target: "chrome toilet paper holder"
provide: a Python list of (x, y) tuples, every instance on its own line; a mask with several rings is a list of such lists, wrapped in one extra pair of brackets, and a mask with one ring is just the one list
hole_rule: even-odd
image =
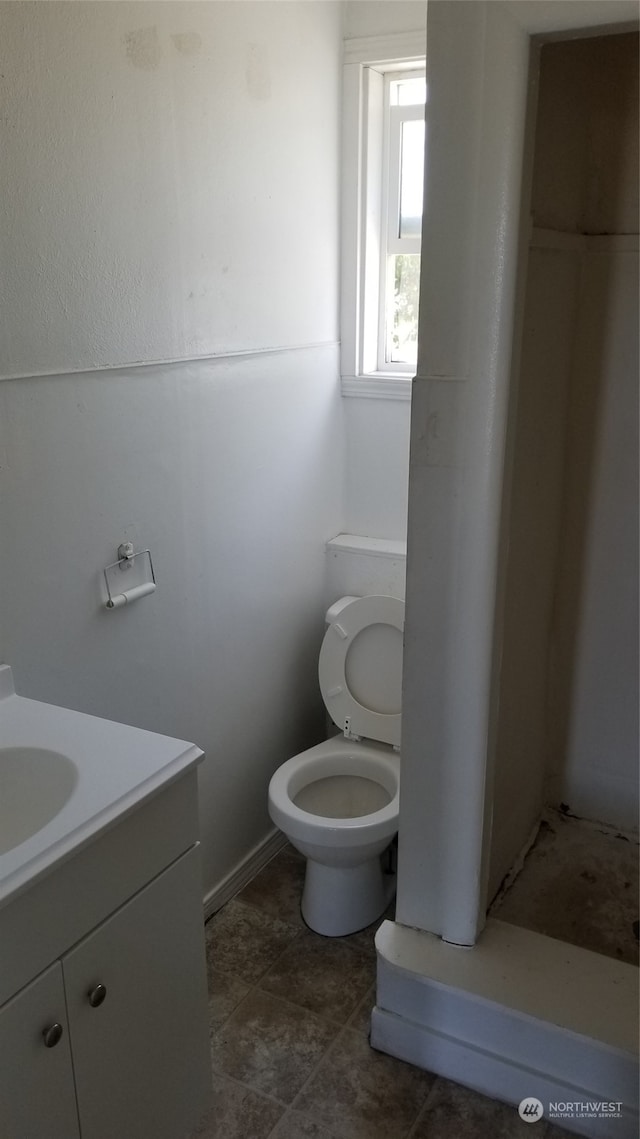
[[(154, 592), (156, 588), (156, 581), (150, 549), (135, 551), (131, 542), (121, 543), (118, 549), (118, 560), (104, 568), (103, 572), (107, 595), (105, 605), (107, 609), (119, 608)], [(145, 558), (146, 556), (150, 578), (143, 582), (129, 589), (125, 589), (113, 592), (108, 573), (117, 569), (122, 572), (132, 569), (137, 558)]]

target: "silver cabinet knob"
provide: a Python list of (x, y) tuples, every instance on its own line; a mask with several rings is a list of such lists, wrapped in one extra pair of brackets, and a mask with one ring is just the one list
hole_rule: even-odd
[(42, 1034), (45, 1046), (48, 1048), (53, 1048), (58, 1044), (63, 1034), (63, 1029), (61, 1023), (55, 1022), (44, 1029)]
[(100, 1006), (103, 1002), (106, 996), (107, 991), (105, 986), (102, 984), (98, 984), (88, 992), (88, 999), (91, 1007), (95, 1008)]

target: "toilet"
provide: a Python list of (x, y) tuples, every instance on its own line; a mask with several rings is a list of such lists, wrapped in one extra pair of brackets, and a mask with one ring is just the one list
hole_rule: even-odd
[(395, 891), (395, 875), (383, 865), (382, 857), (397, 833), (399, 808), (402, 652), (405, 602), (393, 596), (347, 596), (334, 603), (326, 613), (327, 628), (319, 656), (319, 682), (325, 705), (340, 733), (286, 761), (271, 778), (268, 799), (270, 817), (307, 861), (301, 908), (303, 919), (312, 930), (326, 936), (343, 936), (368, 926), (382, 915)]

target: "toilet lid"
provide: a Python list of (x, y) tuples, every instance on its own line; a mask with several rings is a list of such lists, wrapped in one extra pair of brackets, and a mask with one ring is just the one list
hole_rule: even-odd
[(399, 746), (401, 725), (401, 697), (404, 602), (394, 597), (376, 595), (351, 599), (340, 611), (325, 633), (319, 657), (319, 680), (324, 702), (334, 722), (348, 736), (357, 736)]

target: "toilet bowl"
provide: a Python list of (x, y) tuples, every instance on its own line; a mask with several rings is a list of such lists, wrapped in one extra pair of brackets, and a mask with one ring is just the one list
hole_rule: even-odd
[(342, 733), (287, 760), (272, 776), (268, 797), (270, 817), (308, 861), (300, 910), (307, 925), (325, 936), (343, 936), (363, 928), (381, 916), (395, 892), (395, 874), (385, 871), (381, 858), (398, 831), (400, 708), (404, 602), (390, 596), (344, 597), (328, 610), (326, 631), (319, 658), (320, 687), (327, 709)]

